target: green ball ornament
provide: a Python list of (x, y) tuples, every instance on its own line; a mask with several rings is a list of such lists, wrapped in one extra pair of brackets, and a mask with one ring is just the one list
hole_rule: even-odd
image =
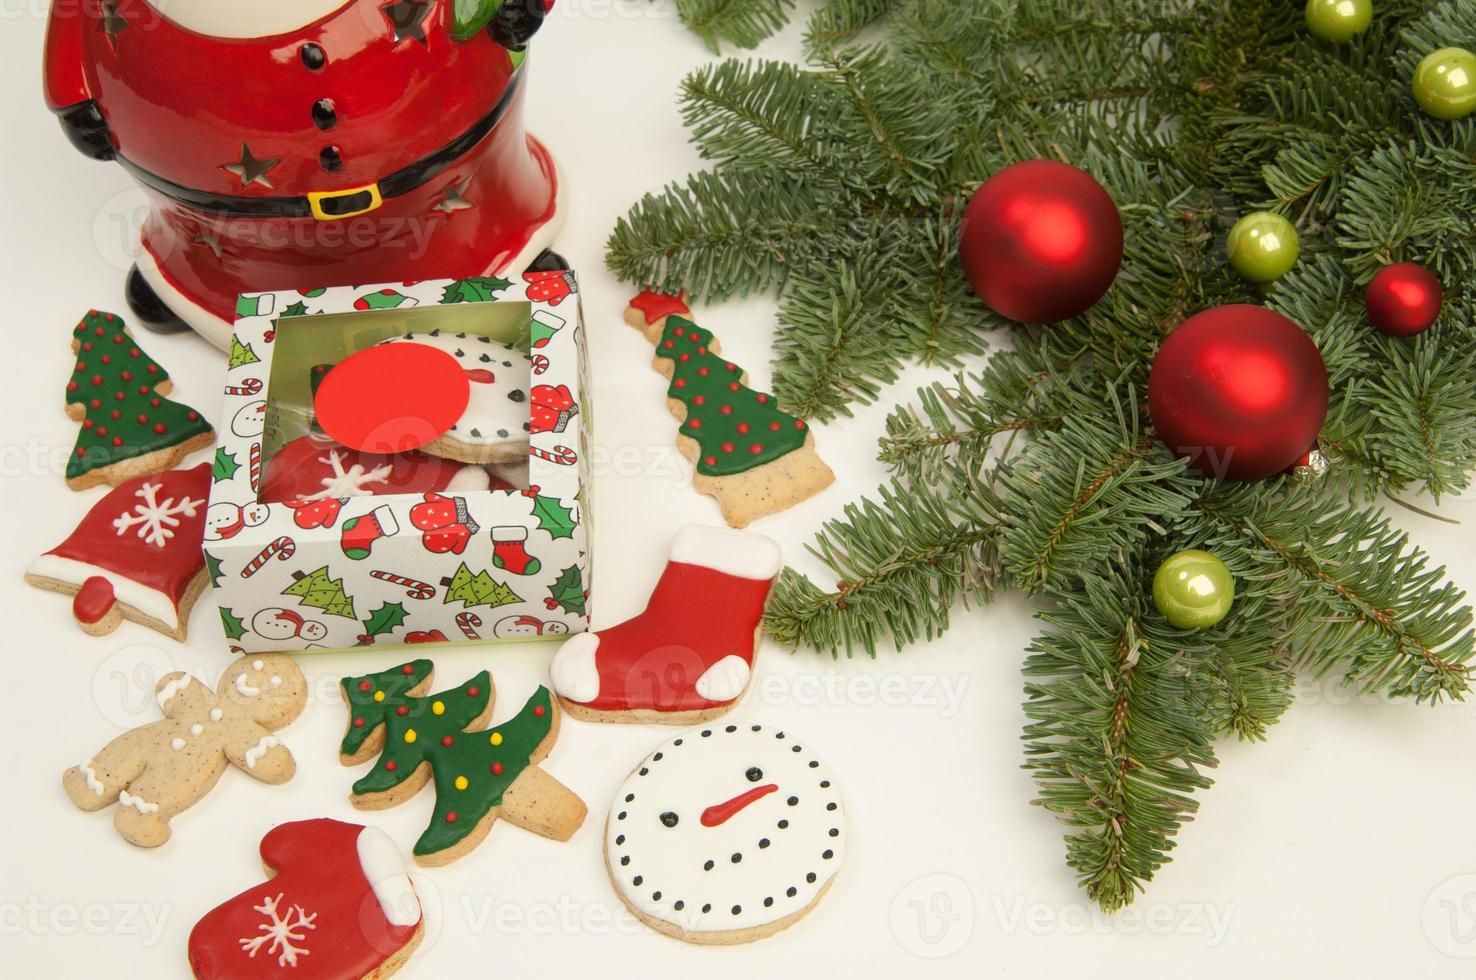
[(1305, 13), (1307, 27), (1312, 34), (1322, 40), (1334, 43), (1345, 43), (1367, 30), (1372, 21), (1373, 10), (1371, 0), (1308, 0)]
[(1181, 629), (1206, 629), (1217, 624), (1227, 616), (1233, 605), (1235, 589), (1233, 577), (1225, 564), (1211, 553), (1201, 550), (1184, 550), (1173, 555), (1163, 562), (1155, 574), (1153, 582), (1153, 599), (1156, 607), (1172, 625)]
[(1426, 113), (1439, 119), (1456, 120), (1464, 117), (1476, 109), (1476, 54), (1462, 48), (1449, 47), (1436, 50), (1424, 58), (1415, 71), (1412, 87), (1415, 100)]
[(1262, 284), (1273, 282), (1287, 273), (1296, 263), (1301, 249), (1295, 228), (1287, 218), (1272, 212), (1255, 212), (1242, 217), (1233, 227), (1229, 236), (1227, 248), (1230, 264), (1238, 273), (1251, 282)]

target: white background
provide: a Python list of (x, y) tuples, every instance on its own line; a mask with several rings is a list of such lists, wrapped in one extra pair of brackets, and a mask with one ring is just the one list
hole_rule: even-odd
[[(1035, 629), (1028, 603), (1009, 595), (985, 611), (961, 612), (945, 640), (866, 663), (763, 648), (754, 690), (734, 717), (791, 728), (820, 750), (845, 788), (852, 821), (850, 861), (830, 895), (806, 921), (778, 937), (742, 948), (691, 948), (634, 925), (610, 889), (601, 859), (601, 830), (610, 796), (630, 766), (671, 732), (639, 726), (597, 727), (569, 721), (546, 768), (587, 800), (591, 817), (571, 842), (561, 845), (500, 824), (474, 855), (418, 879), (437, 921), (403, 976), (610, 975), (731, 977), (836, 975), (1039, 976), (1469, 976), (1476, 963), (1476, 705), (1423, 708), (1357, 699), (1333, 685), (1309, 681), (1266, 745), (1224, 744), (1216, 785), (1147, 895), (1115, 920), (1093, 911), (1064, 865), (1060, 826), (1037, 806), (1020, 750), (1023, 649)], [(175, 839), (157, 851), (133, 848), (112, 832), (109, 813), (81, 814), (60, 791), (59, 775), (127, 727), (154, 719), (152, 680), (172, 667), (193, 670), (212, 682), (228, 660), (210, 602), (200, 603), (185, 646), (128, 623), (107, 639), (88, 639), (70, 620), (67, 601), (22, 585), (26, 562), (64, 537), (102, 490), (76, 495), (63, 486), (61, 462), (76, 433), (62, 411), (70, 327), (88, 306), (120, 311), (134, 193), (123, 171), (73, 153), (42, 104), (39, 82), (44, 0), (0, 0), (0, 89), (8, 94), (0, 172), (7, 212), (0, 244), (6, 347), (0, 425), (0, 508), (6, 527), (0, 570), (5, 689), (0, 861), (0, 971), (9, 976), (186, 976), (185, 942), (193, 922), (212, 906), (260, 879), (256, 842), (275, 822), (319, 816), (356, 820), (335, 748), (344, 722), (335, 679), (400, 662), (393, 650), (302, 659), (319, 695), (283, 738), (299, 759), (296, 780), (270, 788), (230, 770), (204, 802), (175, 821)], [(610, 625), (640, 610), (680, 524), (719, 521), (714, 503), (679, 485), (686, 470), (670, 450), (673, 427), (644, 340), (620, 321), (630, 290), (603, 270), (603, 244), (613, 222), (639, 195), (698, 167), (673, 104), (679, 79), (710, 56), (660, 5), (640, 0), (562, 0), (535, 46), (529, 119), (559, 157), (574, 193), (560, 247), (581, 273), (602, 448), (611, 454), (596, 487), (596, 625)], [(884, 476), (873, 455), (885, 412), (879, 407), (816, 434), (840, 481), (819, 499), (758, 525), (802, 568), (813, 529)], [(492, 666), (506, 716), (546, 674), (548, 645), (443, 651), (435, 658), (443, 687)], [(1476, 585), (1476, 503), (1450, 500), (1441, 510), (1457, 527), (1396, 510), (1396, 518), (1465, 587)], [(217, 420), (222, 357), (194, 336), (148, 339), (149, 350), (174, 373), (177, 397)], [(734, 358), (767, 382), (773, 303), (763, 300), (698, 310)], [(430, 792), (371, 819), (409, 849), (431, 811)], [(785, 58), (799, 52), (794, 28), (761, 53)], [(916, 370), (887, 397), (902, 401), (930, 375)]]

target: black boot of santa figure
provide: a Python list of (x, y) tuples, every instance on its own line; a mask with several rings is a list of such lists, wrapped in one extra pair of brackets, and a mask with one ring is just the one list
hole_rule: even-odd
[(569, 714), (585, 720), (690, 725), (721, 715), (733, 707), (749, 685), (763, 611), (774, 580), (783, 565), (780, 549), (771, 539), (748, 532), (692, 525), (682, 529), (673, 541), (667, 565), (643, 613), (615, 627), (572, 637), (560, 648), (551, 665), (552, 684)]

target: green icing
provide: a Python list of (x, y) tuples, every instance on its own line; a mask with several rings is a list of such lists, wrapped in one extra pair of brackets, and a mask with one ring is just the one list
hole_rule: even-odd
[(196, 410), (155, 393), (155, 387), (169, 380), (167, 372), (147, 355), (127, 333), (123, 320), (114, 314), (92, 311), (73, 330), (78, 357), (66, 391), (67, 406), (80, 405), (84, 414), (82, 425), (65, 474), (71, 480), (95, 470), (165, 449), (211, 431), (211, 427)]
[[(341, 744), (341, 754), (355, 755), (371, 734), (386, 721), (387, 714), (398, 705), (405, 703), (407, 692), (423, 682), (432, 673), (433, 665), (430, 660), (420, 659), (377, 673), (341, 679), (340, 686), (350, 710), (349, 726)], [(376, 694), (382, 692), (385, 696), (376, 701)]]
[[(541, 685), (514, 718), (495, 728), (473, 732), (465, 731), (488, 707), (491, 695), (491, 677), (485, 670), (456, 689), (425, 697), (386, 697), (379, 712), (386, 726), (386, 746), (372, 770), (352, 786), (355, 796), (389, 791), (411, 777), (422, 763), (430, 764), (437, 798), (432, 820), (413, 850), (421, 855), (441, 852), (463, 840), (492, 809), (500, 805), (507, 789), (531, 763), (531, 758), (552, 731), (554, 708), (549, 690)], [(402, 715), (397, 709), (402, 703), (406, 710)]]
[(780, 458), (804, 446), (808, 434), (805, 422), (779, 410), (774, 396), (752, 390), (742, 384), (743, 369), (711, 352), (712, 334), (684, 318), (670, 315), (656, 349), (656, 356), (672, 363), (673, 373), (667, 396), (683, 403), (688, 411), (680, 433), (699, 442), (698, 473), (710, 476), (726, 476), (738, 474)]

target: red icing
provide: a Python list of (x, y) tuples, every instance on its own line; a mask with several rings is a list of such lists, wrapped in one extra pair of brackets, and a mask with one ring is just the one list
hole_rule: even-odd
[(468, 377), (453, 356), (428, 345), (410, 342), (372, 346), (347, 357), (326, 374), (314, 398), (314, 409), (320, 426), (340, 443), (366, 452), (393, 453), (419, 448), (448, 431), (466, 410), (470, 394)]
[(644, 316), (648, 325), (654, 324), (663, 317), (674, 314), (685, 315), (690, 313), (686, 301), (686, 290), (675, 296), (650, 290), (646, 290), (631, 300), (630, 305), (640, 311)]
[[(48, 554), (94, 566), (102, 573), (71, 584), (79, 586), (78, 601), (88, 612), (95, 611), (95, 604), (81, 593), (90, 590), (95, 598), (101, 586), (89, 583), (105, 579), (112, 590), (125, 580), (165, 594), (177, 607), (204, 564), (201, 546), (211, 481), (211, 465), (205, 462), (193, 468), (135, 478), (120, 484), (95, 504), (68, 538)], [(179, 523), (167, 528), (172, 534), (160, 547), (139, 536), (140, 524), (120, 530), (114, 522), (124, 515), (137, 515), (136, 508), (146, 503), (138, 494), (146, 484), (158, 487), (153, 494), (157, 503), (193, 501), (192, 513), (177, 510), (171, 518)], [(78, 615), (83, 622), (96, 622)]]
[[(291, 977), (295, 980), (325, 980), (368, 975), (406, 946), (415, 935), (418, 925), (395, 926), (387, 919), (359, 860), (357, 844), (363, 826), (326, 819), (286, 823), (270, 831), (261, 841), (260, 853), (265, 866), (278, 872), (270, 880), (254, 885), (207, 913), (194, 927), (188, 941), (188, 957), (195, 976), (201, 980), (247, 980), (258, 977)], [(259, 927), (270, 922), (269, 917), (255, 908), (280, 895), (279, 916), (295, 915), (295, 905), (312, 918), (311, 928), (297, 928), (293, 945), (305, 951), (295, 957), (295, 965), (278, 965), (280, 950), (272, 952), (270, 939), (252, 957), (240, 942), (264, 934)]]
[(642, 615), (600, 632), (595, 665), (600, 676), (600, 693), (588, 706), (594, 710), (613, 711), (645, 709), (674, 712), (695, 710), (714, 706), (695, 692), (695, 684), (706, 670), (728, 655), (740, 656), (752, 666), (756, 633), (773, 582), (738, 578), (700, 566), (671, 561), (658, 582)]
[[(331, 453), (337, 452), (341, 468), (348, 472), (357, 464), (367, 473), (385, 466), (391, 467), (383, 481), (362, 483), (362, 492), (372, 495), (412, 494), (443, 491), (467, 465), (415, 451), (410, 451), (389, 456), (361, 453), (320, 435), (307, 435), (291, 441), (280, 448), (268, 464), (262, 485), (260, 500), (267, 503), (293, 501), (315, 496), (325, 491), (323, 480), (334, 478), (335, 471), (331, 463)], [(306, 514), (299, 514), (300, 522), (319, 520), (330, 508), (325, 508)], [(331, 499), (314, 503), (332, 503)]]
[(113, 608), (116, 602), (116, 595), (111, 581), (102, 576), (94, 576), (85, 580), (73, 599), (73, 616), (79, 622), (85, 624), (93, 624), (103, 619)]
[(778, 789), (777, 785), (772, 783), (752, 788), (744, 793), (722, 803), (710, 806), (703, 811), (700, 821), (705, 828), (718, 826), (730, 819), (747, 806)]

